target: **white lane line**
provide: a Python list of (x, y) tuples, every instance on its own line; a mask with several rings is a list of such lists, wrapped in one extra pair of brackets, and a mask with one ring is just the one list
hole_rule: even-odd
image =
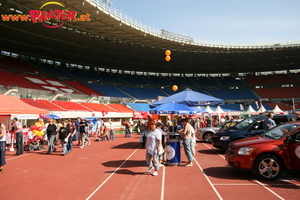
[[(237, 183), (227, 184), (219, 183), (221, 184), (214, 184), (212, 185), (219, 186), (243, 186), (243, 185), (247, 186), (245, 185), (250, 186), (257, 186), (257, 185), (256, 183), (250, 184), (252, 183), (246, 184), (241, 184)], [(290, 186), (291, 184), (263, 184), (261, 185), (272, 186)], [(292, 184), (294, 185), (299, 186), (300, 184)]]
[(258, 183), (257, 184), (263, 187), (270, 192), (279, 198), (279, 199), (284, 200), (284, 198), (280, 196), (272, 190), (268, 188), (268, 187), (259, 181), (253, 178), (254, 181)]
[(203, 169), (200, 165), (196, 159), (195, 160), (195, 161), (197, 164), (199, 168), (207, 180), (210, 185), (213, 189), (216, 194), (220, 200), (224, 200), (223, 199), (219, 193), (210, 180), (203, 170)]
[[(272, 190), (270, 189), (265, 185), (259, 181), (247, 174), (243, 171), (244, 173), (250, 177), (259, 185), (263, 187), (270, 192), (276, 196), (280, 199), (284, 200), (284, 198), (280, 196)], [(217, 152), (209, 146), (206, 144), (204, 144), (204, 145), (216, 153), (224, 159), (225, 159), (225, 157)]]
[(15, 159), (24, 157), (30, 155), (32, 155), (32, 153), (28, 154), (26, 154), (18, 156), (16, 156), (12, 158), (6, 159), (6, 161), (14, 160)]
[(162, 180), (161, 196), (161, 198), (159, 199), (164, 200), (164, 193), (165, 179), (165, 173), (166, 169), (165, 171), (166, 167), (163, 167)]
[(140, 147), (140, 145), (132, 154), (128, 156), (126, 160), (124, 160), (122, 164), (115, 170), (114, 171), (104, 182), (101, 183), (103, 184), (101, 184), (85, 199), (88, 200), (102, 187), (115, 173), (127, 162), (130, 158)]

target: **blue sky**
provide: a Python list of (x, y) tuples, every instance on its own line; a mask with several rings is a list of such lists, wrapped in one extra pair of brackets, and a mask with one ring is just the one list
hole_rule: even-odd
[(166, 30), (195, 38), (197, 41), (202, 42), (220, 44), (238, 44), (242, 45), (249, 44), (261, 44), (292, 41), (300, 40), (300, 0), (204, 0), (181, 0), (183, 1), (174, 0), (110, 0), (116, 8), (131, 17), (153, 27)]

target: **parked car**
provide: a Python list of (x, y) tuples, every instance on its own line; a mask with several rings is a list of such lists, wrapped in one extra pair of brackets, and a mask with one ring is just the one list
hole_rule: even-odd
[(210, 142), (211, 142), (211, 139), (215, 133), (216, 133), (220, 130), (224, 130), (228, 128), (233, 126), (241, 120), (237, 119), (232, 119), (234, 120), (229, 120), (222, 123), (214, 127), (206, 127), (198, 129), (196, 136), (199, 141)]
[[(265, 132), (263, 128), (263, 121), (268, 118), (266, 117), (268, 116), (255, 116), (257, 117), (253, 117), (247, 118), (235, 125), (222, 132), (223, 131), (220, 131), (213, 136), (211, 140), (214, 147), (226, 150), (230, 142), (241, 139), (254, 136), (259, 135)], [(288, 115), (274, 115), (273, 119), (277, 125), (284, 123), (289, 121), (290, 116)]]
[(242, 139), (231, 143), (228, 148), (225, 155), (227, 163), (231, 166), (239, 168), (251, 170), (260, 178), (264, 180), (274, 180), (280, 177), (281, 173), (286, 169), (293, 170), (300, 170), (300, 120), (295, 122), (291, 122), (281, 125), (275, 127), (260, 136), (249, 138)]

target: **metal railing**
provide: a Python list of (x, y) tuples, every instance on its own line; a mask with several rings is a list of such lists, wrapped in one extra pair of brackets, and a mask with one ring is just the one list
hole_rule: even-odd
[(134, 28), (140, 31), (145, 33), (143, 34), (148, 34), (164, 39), (171, 41), (177, 42), (183, 44), (188, 44), (198, 46), (218, 48), (231, 49), (268, 49), (289, 48), (300, 47), (300, 40), (296, 41), (284, 42), (270, 43), (266, 44), (248, 45), (239, 45), (217, 44), (209, 44), (195, 39), (191, 37), (182, 35), (168, 31), (166, 32), (169, 34), (165, 34), (166, 30), (152, 27), (150, 25), (144, 24), (140, 21), (134, 19), (126, 14), (122, 13), (121, 11), (116, 9), (116, 7), (110, 6), (113, 4), (108, 0), (84, 0), (87, 2), (96, 7), (100, 11), (112, 17), (117, 20), (122, 24), (125, 24)]

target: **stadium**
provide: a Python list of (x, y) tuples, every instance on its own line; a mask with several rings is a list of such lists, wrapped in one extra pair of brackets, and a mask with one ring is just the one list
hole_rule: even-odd
[[(177, 85), (180, 91), (187, 88), (225, 100), (226, 104), (221, 108), (226, 111), (240, 111), (241, 106), (246, 107), (250, 105), (256, 109), (259, 100), (266, 110), (273, 110), (277, 104), (282, 110), (291, 111), (299, 107), (300, 95), (298, 91), (300, 86), (299, 63), (300, 42), (278, 43), (263, 45), (239, 46), (204, 44), (195, 42), (194, 38), (182, 35), (165, 30), (157, 30), (143, 25), (112, 8), (107, 1), (76, 1), (68, 2), (58, 1), (54, 4), (49, 4), (43, 7), (48, 9), (67, 9), (76, 12), (78, 16), (89, 16), (80, 21), (65, 20), (59, 23), (54, 20), (37, 19), (35, 23), (26, 18), (22, 17), (26, 13), (40, 8), (43, 2), (19, 1), (3, 1), (0, 6), (2, 19), (1, 26), (1, 70), (4, 77), (1, 81), (1, 94), (14, 96), (29, 104), (66, 118), (81, 116), (91, 117), (91, 111), (96, 116), (102, 116), (102, 111), (109, 117), (116, 118), (117, 122), (124, 118), (133, 118), (133, 111), (144, 112), (149, 111), (148, 104), (156, 100), (173, 94), (172, 85)], [(172, 52), (171, 61), (166, 62), (164, 58), (165, 49)]]
[[(149, 110), (149, 104), (187, 89), (225, 100), (225, 104), (221, 106), (225, 113), (233, 113), (237, 117), (250, 106), (257, 110), (272, 110), (277, 106), (283, 111), (291, 113), (300, 108), (300, 41), (282, 42), (258, 45), (226, 45), (203, 43), (196, 42), (194, 38), (162, 29), (156, 29), (131, 18), (110, 6), (111, 2), (104, 0), (43, 1), (13, 0), (0, 0), (0, 48), (1, 52), (0, 63), (1, 76), (0, 81), (0, 93), (2, 103), (0, 107), (0, 121), (9, 127), (12, 118), (16, 117), (21, 120), (22, 124), (30, 125), (41, 115), (51, 114), (67, 119), (80, 117), (89, 118), (109, 118), (120, 128), (125, 120), (147, 118)], [(165, 60), (165, 50), (171, 50), (170, 61)], [(172, 89), (173, 85), (179, 86), (177, 92)]]

